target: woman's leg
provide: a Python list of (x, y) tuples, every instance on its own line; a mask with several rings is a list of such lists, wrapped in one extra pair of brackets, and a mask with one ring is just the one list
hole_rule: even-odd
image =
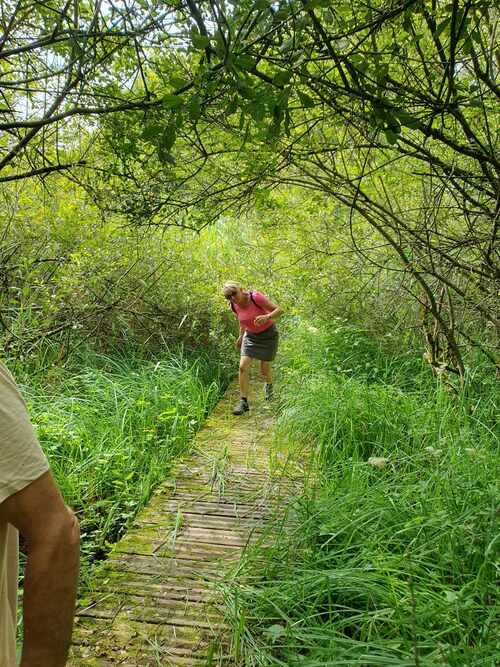
[(260, 368), (261, 374), (265, 380), (266, 384), (272, 384), (273, 381), (272, 376), (271, 362), (267, 361), (261, 361), (260, 364)]
[(264, 389), (265, 399), (268, 400), (272, 399), (273, 395), (273, 385), (272, 383), (273, 379), (272, 377), (271, 362), (267, 361), (261, 361), (260, 367), (261, 373), (265, 381)]
[(233, 415), (241, 415), (249, 410), (248, 400), (249, 378), (249, 369), (253, 358), (246, 356), (240, 356), (239, 376), (240, 400), (233, 410)]
[(248, 399), (249, 381), (249, 372), (250, 366), (252, 362), (252, 358), (247, 356), (241, 356), (240, 359), (239, 373), (239, 377), (240, 397)]

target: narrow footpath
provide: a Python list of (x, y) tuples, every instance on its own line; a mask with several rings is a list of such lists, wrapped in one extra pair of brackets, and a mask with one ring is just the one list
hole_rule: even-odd
[(284, 455), (270, 456), (270, 447), (274, 419), (271, 406), (260, 397), (262, 384), (252, 382), (251, 412), (235, 418), (230, 410), (238, 397), (236, 383), (231, 385), (196, 437), (194, 453), (175, 467), (169, 479), (157, 489), (149, 504), (138, 516), (132, 528), (115, 547), (96, 577), (91, 595), (84, 606), (77, 610), (70, 667), (121, 665), (132, 666), (232, 666), (229, 633), (225, 626), (218, 586), (235, 566), (247, 544), (262, 539), (265, 523), (277, 512), (282, 514), (293, 482), (285, 473)]

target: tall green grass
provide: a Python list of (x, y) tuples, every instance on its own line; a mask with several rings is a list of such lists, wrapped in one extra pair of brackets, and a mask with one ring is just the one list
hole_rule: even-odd
[(30, 379), (30, 384), (22, 387), (37, 434), (66, 501), (77, 512), (81, 527), (83, 564), (82, 577), (89, 575), (91, 562), (104, 556), (140, 509), (145, 505), (156, 485), (168, 476), (170, 467), (188, 448), (193, 435), (216, 402), (227, 382), (227, 369), (213, 356), (186, 357), (179, 351), (165, 354), (163, 359), (151, 360), (122, 355), (108, 356), (88, 352), (67, 368), (56, 368)]
[(244, 665), (322, 666), (333, 665), (491, 666), (500, 660), (495, 623), (498, 611), (495, 583), (495, 558), (498, 554), (498, 387), (485, 376), (470, 378), (460, 395), (449, 391), (433, 378), (414, 353), (399, 352), (370, 338), (363, 332), (340, 324), (331, 333), (297, 328), (283, 347), (281, 402), (276, 437), (308, 452), (311, 468), (302, 496), (292, 505), (297, 528), (289, 528), (270, 549), (249, 550), (242, 569), (226, 592), (235, 650)]

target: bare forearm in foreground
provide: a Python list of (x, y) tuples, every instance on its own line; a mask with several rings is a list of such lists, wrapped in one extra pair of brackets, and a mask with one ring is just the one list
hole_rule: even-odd
[(20, 667), (63, 667), (66, 663), (73, 622), (79, 561), (79, 533), (78, 524), (72, 512), (66, 508), (66, 512), (55, 520), (43, 537), (28, 544), (28, 556), (25, 573), (24, 594), (24, 636), (22, 657)]

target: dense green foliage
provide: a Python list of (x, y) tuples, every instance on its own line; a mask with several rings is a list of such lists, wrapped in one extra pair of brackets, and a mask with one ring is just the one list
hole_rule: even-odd
[(249, 554), (244, 577), (228, 592), (236, 651), (247, 665), (492, 665), (500, 662), (493, 636), (497, 419), (499, 252), (499, 14), (496, 0), (243, 0), (233, 3), (186, 0), (115, 3), (78, 0), (4, 0), (0, 7), (0, 82), (3, 100), (0, 145), (0, 353), (22, 383), (37, 432), (68, 503), (76, 509), (83, 529), (84, 580), (177, 460), (235, 369), (234, 320), (218, 289), (229, 278), (265, 292), (285, 309), (277, 439), (308, 454), (305, 490), (293, 510), (296, 525), (273, 549)]
[(245, 658), (245, 665), (413, 665), (483, 665), (493, 667), (499, 657), (495, 633), (496, 600), (495, 567), (498, 545), (496, 512), (498, 467), (497, 390), (484, 376), (469, 377), (466, 389), (459, 397), (433, 382), (420, 360), (389, 337), (378, 342), (364, 332), (340, 321), (334, 330), (308, 328), (299, 320), (283, 351), (281, 401), (277, 438), (299, 448), (308, 460), (304, 492), (292, 508), (291, 517), (297, 528), (289, 527), (271, 549), (250, 551), (245, 566), (227, 592), (235, 645)]
[[(290, 203), (290, 186), (316, 193), (320, 211), (327, 210), (324, 244), (333, 236), (357, 252), (360, 265), (391, 298), (396, 290), (418, 314), (427, 359), (437, 374), (450, 373), (462, 384), (466, 374), (464, 355), (470, 347), (481, 351), (495, 369), (498, 333), (498, 215), (499, 187), (498, 135), (499, 62), (497, 3), (492, 0), (422, 1), (250, 0), (236, 3), (132, 1), (120, 7), (103, 3), (24, 0), (2, 4), (0, 23), (5, 33), (0, 54), (5, 118), (0, 149), (0, 181), (6, 183), (5, 218), (10, 226), (26, 212), (26, 199), (15, 188), (29, 176), (67, 172), (98, 204), (82, 214), (88, 220), (106, 215), (106, 242), (115, 237), (114, 253), (101, 253), (102, 228), (95, 234), (96, 275), (106, 279), (80, 302), (56, 301), (33, 335), (67, 332), (69, 319), (95, 335), (112, 320), (114, 333), (133, 326), (147, 330), (166, 304), (168, 320), (182, 304), (169, 293), (168, 304), (147, 300), (170, 258), (155, 246), (151, 274), (133, 262), (133, 243), (141, 259), (147, 256), (146, 244), (122, 230), (124, 217), (157, 246), (184, 243), (174, 236), (164, 240), (160, 231), (172, 225), (197, 231), (229, 214), (236, 215), (269, 198), (270, 189), (281, 188)], [(40, 290), (39, 271), (57, 280), (56, 274), (93, 276), (92, 258), (77, 249), (34, 254), (27, 263), (24, 252), (7, 236), (0, 267), (11, 290), (13, 266), (24, 275), (22, 288)], [(7, 344), (29, 347), (33, 340), (13, 327)], [(74, 188), (64, 208), (78, 209), (82, 194)], [(325, 249), (316, 246), (308, 255), (320, 264)], [(309, 215), (302, 222), (313, 236), (317, 230)], [(276, 217), (284, 229), (291, 223), (283, 210)], [(341, 257), (343, 250), (337, 245), (326, 252)], [(28, 308), (24, 317), (46, 315)], [(153, 336), (163, 335), (155, 324)], [(85, 245), (94, 245), (87, 232)]]
[(488, 337), (490, 327), (498, 337), (498, 260), (499, 136), (497, 126), (499, 91), (498, 14), (493, 1), (481, 0), (442, 2), (371, 0), (367, 2), (316, 0), (249, 1), (227, 5), (201, 1), (182, 4), (179, 26), (185, 38), (184, 47), (164, 52), (151, 64), (150, 79), (155, 94), (163, 93), (162, 102), (143, 113), (112, 115), (103, 122), (103, 152), (108, 178), (88, 178), (88, 185), (104, 209), (125, 214), (134, 224), (182, 224), (198, 229), (285, 184), (321, 193), (332, 209), (335, 201), (340, 209), (328, 225), (351, 242), (366, 265), (399, 275), (408, 300), (420, 308), (428, 360), (437, 373), (451, 372), (465, 379), (463, 350), (475, 345), (495, 365), (495, 342)]
[(93, 560), (102, 558), (149, 499), (155, 487), (168, 476), (172, 464), (187, 452), (193, 435), (216, 402), (227, 382), (229, 369), (216, 352), (189, 357), (183, 355), (181, 350), (167, 350), (158, 358), (142, 359), (136, 355), (104, 355), (90, 352), (71, 359), (73, 366), (53, 371), (49, 379), (43, 374), (25, 376), (23, 389), (38, 437), (66, 501), (75, 511), (80, 521), (82, 540), (82, 569), (83, 591)]
[[(54, 177), (48, 190), (25, 183), (3, 189), (3, 204), (7, 214), (1, 225), (3, 242), (0, 254), (0, 273), (2, 280), (0, 299), (0, 322), (3, 328), (0, 347), (4, 354), (48, 366), (56, 360), (60, 362), (76, 347), (83, 344), (101, 350), (137, 347), (158, 350), (181, 342), (189, 349), (211, 345), (214, 340), (226, 334), (233, 321), (217, 289), (223, 281), (243, 271), (230, 231), (221, 235), (220, 230), (206, 230), (202, 237), (191, 231), (175, 229), (146, 233), (125, 227), (116, 217), (103, 220), (79, 187)], [(45, 351), (52, 343), (52, 351), (45, 359)]]

